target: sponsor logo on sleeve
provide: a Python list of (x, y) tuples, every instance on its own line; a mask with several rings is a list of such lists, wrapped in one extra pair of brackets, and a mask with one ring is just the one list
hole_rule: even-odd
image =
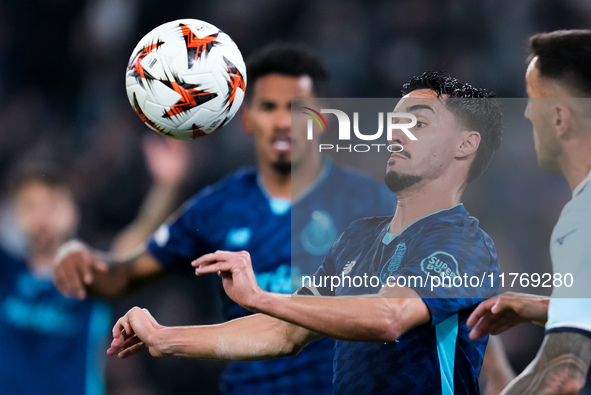
[(556, 238), (556, 242), (560, 245), (562, 245), (563, 244), (566, 237), (576, 232), (577, 228), (575, 228), (563, 235), (563, 236)]
[(460, 276), (458, 263), (454, 256), (446, 252), (441, 251), (437, 251), (422, 260), (420, 265), (422, 272), (429, 276), (435, 276), (440, 277), (445, 276), (454, 278), (455, 277)]

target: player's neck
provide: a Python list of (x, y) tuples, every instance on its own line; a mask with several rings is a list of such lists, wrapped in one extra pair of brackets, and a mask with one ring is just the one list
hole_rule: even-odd
[(75, 237), (75, 231), (73, 230), (70, 232), (66, 232), (60, 235), (54, 235), (43, 238), (43, 237), (38, 238), (30, 237), (29, 242), (28, 255), (30, 259), (38, 259), (41, 261), (49, 260), (51, 261), (55, 256), (60, 247), (67, 241)]
[(57, 251), (57, 246), (54, 248), (36, 248), (33, 246), (28, 257), (29, 265), (31, 265), (31, 268), (47, 267), (51, 267), (53, 264), (53, 260)]
[(575, 188), (588, 176), (591, 169), (591, 157), (588, 152), (591, 152), (591, 143), (587, 144), (580, 144), (576, 147), (563, 155), (563, 159), (559, 165), (562, 173), (566, 179), (572, 192), (574, 192)]
[(296, 166), (292, 166), (291, 171), (287, 173), (283, 173), (278, 171), (269, 165), (267, 166), (259, 165), (260, 173), (266, 189), (271, 196), (275, 198), (283, 198), (288, 199), (297, 198), (318, 176), (322, 169), (322, 162), (320, 157), (308, 161), (304, 161)]
[(426, 216), (442, 210), (448, 209), (460, 203), (464, 187), (454, 188), (450, 188), (448, 183), (447, 187), (444, 181), (436, 180), (431, 182), (409, 188), (406, 190), (398, 192), (397, 196), (398, 200), (395, 214), (390, 226), (389, 232), (396, 234), (401, 234), (409, 225)]
[(259, 171), (265, 188), (271, 197), (278, 198), (291, 199), (291, 172), (284, 173), (276, 170), (269, 166), (259, 166)]

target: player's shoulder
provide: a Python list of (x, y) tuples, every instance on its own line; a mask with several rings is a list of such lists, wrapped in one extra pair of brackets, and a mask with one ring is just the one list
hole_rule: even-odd
[(467, 212), (463, 205), (459, 205), (446, 210), (435, 213), (417, 222), (417, 226), (405, 235), (406, 244), (411, 254), (419, 264), (423, 273), (432, 275), (437, 274), (441, 267), (446, 267), (458, 275), (467, 272), (495, 272), (499, 270), (496, 251), (493, 241), (479, 226), (478, 220)]
[(588, 182), (581, 190), (575, 192), (574, 198), (565, 205), (555, 226), (552, 235), (551, 250), (556, 247), (560, 247), (561, 254), (570, 254), (574, 253), (581, 254), (587, 254), (591, 250), (591, 246), (588, 242), (588, 236), (591, 231), (591, 183)]
[(562, 211), (560, 220), (565, 221), (578, 223), (591, 226), (591, 182), (587, 182), (587, 184), (579, 191), (575, 195), (571, 201), (566, 204)]
[(190, 198), (188, 202), (189, 206), (194, 206), (198, 203), (201, 205), (207, 205), (222, 201), (226, 202), (232, 199), (243, 199), (245, 194), (250, 190), (257, 187), (257, 174), (256, 167), (247, 166), (249, 167), (243, 167), (219, 180), (213, 184), (206, 186)]
[(215, 183), (204, 188), (197, 196), (208, 196), (218, 194), (223, 194), (235, 191), (240, 191), (249, 188), (256, 187), (257, 183), (257, 171), (255, 166), (245, 166), (224, 177)]
[(25, 260), (23, 257), (13, 253), (1, 245), (0, 246), (0, 271), (4, 275), (0, 277), (8, 277), (8, 273), (15, 273), (21, 270), (25, 270), (27, 265)]
[(470, 215), (462, 203), (461, 203), (450, 208), (438, 211), (428, 215), (416, 222), (421, 227), (425, 229), (442, 231), (442, 229), (446, 231), (452, 229), (462, 230), (469, 229), (475, 230), (475, 229), (479, 228), (479, 223), (478, 219)]
[(473, 244), (478, 242), (478, 245), (492, 247), (492, 241), (488, 235), (480, 228), (478, 219), (468, 213), (463, 204), (459, 204), (448, 209), (439, 211), (421, 219), (411, 226), (413, 226), (412, 233), (419, 234), (425, 240), (430, 239), (437, 240), (441, 243), (453, 242), (457, 244), (469, 241)]
[(487, 233), (479, 227), (479, 221), (468, 213), (464, 206), (461, 204), (434, 214), (422, 222), (411, 237), (416, 240), (420, 239), (421, 243), (415, 247), (422, 251), (443, 251), (447, 254), (460, 256), (467, 261), (477, 261), (484, 265), (496, 264), (496, 250), (493, 241)]

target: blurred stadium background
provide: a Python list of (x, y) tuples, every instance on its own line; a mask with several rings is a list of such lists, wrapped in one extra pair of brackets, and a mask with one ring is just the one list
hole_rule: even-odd
[[(332, 74), (325, 95), (329, 97), (399, 97), (401, 85), (415, 74), (428, 69), (443, 69), (462, 79), (496, 92), (501, 97), (525, 97), (524, 77), (528, 35), (563, 28), (591, 28), (591, 3), (584, 0), (419, 0), (409, 1), (377, 0), (356, 1), (268, 0), (167, 1), (159, 0), (26, 0), (0, 3), (0, 194), (0, 234), (2, 243), (17, 249), (23, 243), (14, 229), (8, 200), (7, 183), (11, 172), (23, 161), (44, 159), (57, 162), (67, 168), (82, 208), (82, 225), (79, 236), (97, 247), (107, 248), (114, 233), (132, 220), (150, 181), (140, 149), (140, 138), (148, 132), (128, 105), (124, 87), (124, 73), (131, 51), (139, 39), (155, 26), (174, 19), (187, 17), (207, 20), (222, 29), (235, 40), (245, 57), (263, 45), (276, 40), (300, 41), (310, 46), (322, 57)], [(496, 242), (503, 271), (518, 271), (523, 262), (533, 262), (550, 271), (548, 239), (563, 204), (570, 198), (566, 181), (543, 173), (536, 162), (529, 125), (524, 123), (523, 131), (509, 130), (488, 172), (469, 189), (464, 204)], [(147, 357), (128, 361), (109, 360), (107, 366), (107, 387), (110, 394), (165, 394), (214, 393), (223, 363), (181, 360), (156, 360)], [(135, 304), (148, 307), (163, 324), (211, 323), (219, 320), (212, 282), (206, 280), (174, 278), (154, 285), (115, 305), (116, 316)], [(251, 142), (242, 132), (238, 115), (223, 131), (190, 144), (193, 164), (182, 191), (184, 198), (242, 165), (254, 163)], [(543, 336), (543, 329), (525, 325), (502, 336), (513, 367), (519, 373), (535, 354)]]

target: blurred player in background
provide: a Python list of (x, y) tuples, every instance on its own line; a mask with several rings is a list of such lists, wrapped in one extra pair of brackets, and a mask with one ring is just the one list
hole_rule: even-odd
[[(77, 301), (63, 297), (55, 288), (52, 282), (53, 259), (59, 246), (75, 235), (78, 222), (78, 210), (70, 188), (61, 173), (48, 166), (25, 166), (14, 178), (13, 202), (18, 225), (27, 240), (27, 252), (22, 256), (15, 256), (0, 246), (0, 337), (3, 346), (0, 355), (0, 392), (4, 394), (104, 394), (103, 343), (111, 322), (110, 307), (106, 302), (92, 299)], [(188, 151), (177, 142), (162, 144), (149, 139), (145, 144), (146, 158), (155, 182), (138, 217), (116, 240), (116, 250), (124, 251), (134, 247), (153, 231), (172, 210), (188, 158)], [(174, 160), (166, 160), (172, 156)]]
[[(307, 141), (305, 133), (291, 134), (291, 98), (316, 98), (327, 73), (319, 60), (306, 49), (295, 45), (284, 44), (269, 46), (254, 54), (248, 63), (249, 86), (241, 112), (245, 131), (254, 137), (258, 167), (241, 169), (227, 178), (201, 191), (186, 204), (176, 219), (160, 228), (149, 241), (145, 250), (128, 258), (103, 262), (85, 246), (75, 241), (62, 248), (55, 271), (57, 286), (64, 295), (83, 299), (88, 293), (109, 297), (123, 295), (138, 285), (171, 271), (183, 272), (192, 275), (191, 261), (204, 254), (219, 250), (248, 250), (254, 258), (257, 281), (265, 290), (291, 294), (291, 269), (292, 255), (315, 270), (338, 235), (354, 220), (371, 215), (387, 215), (394, 211), (393, 195), (382, 185), (361, 174), (340, 168), (320, 156), (317, 140)], [(277, 361), (235, 362), (229, 364), (222, 377), (222, 388), (225, 393), (289, 394), (332, 394), (332, 371), (333, 341), (326, 339), (313, 345), (296, 358)], [(226, 319), (234, 319), (250, 313), (233, 302), (220, 290), (223, 296), (223, 310)], [(291, 214), (292, 205), (297, 205), (298, 217), (293, 226), (293, 245)]]
[[(145, 309), (134, 308), (118, 321), (113, 330), (114, 340), (108, 354), (127, 357), (147, 348), (153, 356), (171, 355), (236, 360), (264, 359), (295, 355), (307, 344), (324, 336), (337, 338), (334, 359), (334, 392), (341, 394), (415, 393), (420, 394), (478, 393), (478, 378), (487, 341), (469, 341), (465, 322), (479, 301), (499, 290), (482, 287), (465, 289), (451, 298), (441, 287), (433, 292), (420, 286), (408, 287), (393, 286), (337, 287), (307, 285), (297, 293), (320, 296), (358, 296), (354, 298), (292, 298), (272, 293), (260, 288), (255, 278), (259, 257), (245, 252), (218, 251), (193, 261), (197, 274), (218, 273), (222, 278), (225, 291), (233, 300), (252, 311), (263, 313), (213, 326), (168, 328), (160, 326)], [(486, 92), (439, 73), (426, 73), (404, 86), (405, 97), (397, 104), (396, 111), (413, 113), (418, 121), (413, 131), (419, 140), (411, 142), (400, 130), (394, 132), (393, 142), (405, 147), (404, 153), (392, 153), (387, 164), (386, 183), (399, 196), (395, 216), (366, 218), (351, 224), (333, 245), (314, 278), (349, 276), (378, 276), (384, 285), (389, 274), (426, 278), (437, 273), (421, 266), (427, 260), (438, 259), (462, 274), (499, 273), (493, 241), (478, 227), (478, 221), (469, 215), (460, 202), (465, 186), (483, 172), (501, 141), (501, 115), (497, 102)]]
[(554, 273), (572, 274), (574, 282), (573, 288), (555, 287), (551, 299), (524, 294), (509, 293), (485, 302), (472, 314), (469, 323), (473, 328), (471, 337), (475, 339), (490, 333), (497, 334), (525, 321), (545, 325), (546, 335), (540, 350), (534, 360), (503, 393), (510, 394), (573, 394), (583, 387), (591, 360), (591, 299), (582, 297), (591, 277), (591, 104), (591, 30), (572, 30), (538, 34), (530, 39), (530, 61), (526, 74), (527, 93), (530, 99), (524, 116), (532, 122), (536, 153), (541, 167), (552, 174), (563, 174), (572, 190), (572, 200), (566, 204), (552, 233), (550, 249)]
[(51, 268), (53, 257), (59, 245), (73, 236), (77, 225), (78, 213), (70, 190), (60, 176), (47, 169), (22, 173), (16, 182), (14, 197), (17, 220), (28, 240), (29, 256), (15, 257), (0, 249), (0, 337), (2, 341), (2, 352), (0, 356), (0, 387), (3, 393), (92, 394), (104, 394), (103, 363), (99, 351), (111, 321), (110, 308), (105, 302), (93, 300), (77, 301), (65, 298), (57, 292), (52, 282)]

